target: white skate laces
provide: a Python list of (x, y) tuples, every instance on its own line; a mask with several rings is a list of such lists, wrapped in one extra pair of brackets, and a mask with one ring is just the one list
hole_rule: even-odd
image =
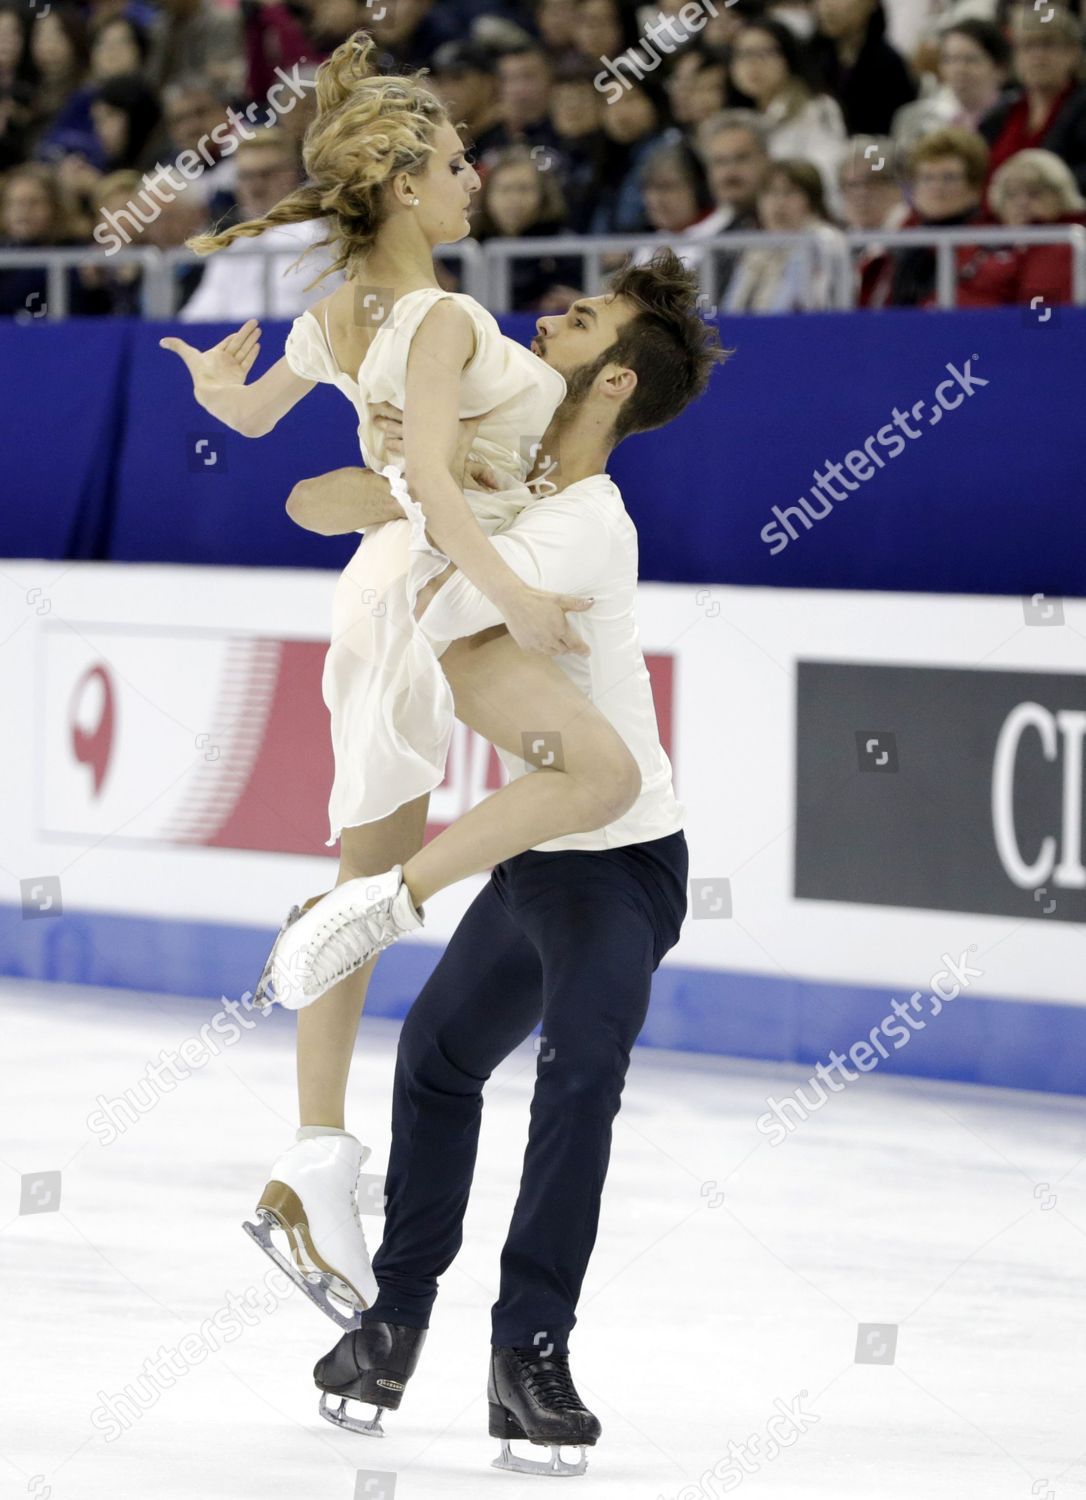
[(301, 1009), (407, 933), (422, 927), (425, 909), (415, 907), (402, 875), (402, 866), (398, 865), (381, 875), (360, 877), (339, 884), (298, 916), (294, 907), (277, 937), (254, 998), (264, 1008), (277, 1003), (288, 1009)]

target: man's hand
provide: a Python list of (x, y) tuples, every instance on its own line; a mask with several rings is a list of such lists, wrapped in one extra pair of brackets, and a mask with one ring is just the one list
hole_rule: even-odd
[[(480, 460), (469, 460), (468, 455), (476, 436), (481, 417), (461, 420), (459, 427), (459, 440), (450, 465), (450, 471), (460, 487), (494, 491), (502, 488), (501, 476), (489, 465)], [(370, 404), (374, 423), (383, 433), (387, 452), (393, 457), (403, 457), (403, 412), (386, 402)]]
[(316, 477), (299, 481), (292, 490), (286, 504), (287, 514), (299, 526), (323, 535), (336, 535), (373, 527), (394, 519), (403, 519), (404, 513), (392, 494), (388, 481), (383, 476), (359, 467), (344, 467)]

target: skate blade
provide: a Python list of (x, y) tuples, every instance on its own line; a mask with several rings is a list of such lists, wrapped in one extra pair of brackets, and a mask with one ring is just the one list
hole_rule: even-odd
[(302, 916), (302, 906), (296, 905), (290, 909), (277, 934), (253, 995), (254, 1004), (263, 1011), (269, 1011), (276, 1003), (275, 988), (273, 978), (273, 969), (280, 940), (284, 933)]
[[(569, 1477), (583, 1475), (587, 1469), (587, 1461), (584, 1446), (573, 1444), (550, 1444), (551, 1456), (549, 1461), (527, 1459), (514, 1454), (507, 1439), (501, 1439), (501, 1455), (492, 1461), (492, 1467), (517, 1473), (546, 1475), (554, 1477)], [(580, 1457), (577, 1463), (571, 1464), (561, 1458), (561, 1446), (577, 1446), (580, 1450)]]
[(339, 1397), (339, 1407), (334, 1410), (328, 1405), (329, 1395), (325, 1391), (321, 1397), (319, 1408), (320, 1415), (334, 1425), (343, 1429), (368, 1436), (384, 1438), (385, 1434), (379, 1421), (385, 1408), (376, 1407), (374, 1417), (368, 1422), (364, 1422), (347, 1414), (348, 1397)]
[(353, 1331), (361, 1325), (360, 1313), (356, 1310), (347, 1312), (335, 1302), (329, 1292), (327, 1277), (321, 1273), (313, 1272), (312, 1279), (298, 1267), (294, 1260), (284, 1255), (272, 1241), (272, 1231), (278, 1224), (259, 1215), (256, 1223), (245, 1221), (242, 1226), (245, 1231), (319, 1310), (331, 1319), (342, 1331)]

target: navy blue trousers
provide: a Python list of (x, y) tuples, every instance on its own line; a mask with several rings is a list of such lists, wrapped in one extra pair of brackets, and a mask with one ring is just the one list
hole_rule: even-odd
[(595, 1241), (613, 1129), (633, 1044), (647, 1016), (652, 973), (677, 939), (685, 915), (688, 860), (685, 837), (679, 832), (664, 838), (600, 852), (526, 852), (500, 864), (463, 919), (403, 1024), (397, 1055), (384, 1239), (372, 1263), (381, 1295), (362, 1317), (426, 1328), (439, 1281), (462, 1244), (462, 1224), (474, 1171), (485, 1083), (496, 1066), (542, 1024), (528, 1141), (519, 1191), (501, 1261), (500, 1295), (491, 1312), (494, 1346), (547, 1347), (564, 1354), (588, 1261)]

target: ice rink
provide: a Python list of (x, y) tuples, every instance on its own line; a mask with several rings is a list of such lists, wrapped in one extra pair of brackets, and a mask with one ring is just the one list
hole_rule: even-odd
[[(622, 1500), (686, 1500), (735, 1492), (810, 1500), (1059, 1500), (1086, 1495), (1086, 1110), (1080, 1099), (864, 1075), (775, 1145), (754, 1124), (767, 1105), (805, 1082), (807, 1069), (637, 1049), (618, 1121), (600, 1231), (570, 1347), (574, 1381), (604, 1427), (579, 1490)], [(168, 1089), (148, 1083), (147, 1064), (192, 1037), (221, 1008), (213, 1002), (5, 981), (3, 1429), (0, 1494), (60, 1500), (352, 1500), (535, 1495), (552, 1480), (494, 1472), (484, 1387), (499, 1250), (518, 1181), (536, 1055), (526, 1046), (491, 1081), (464, 1248), (445, 1279), (420, 1367), (382, 1442), (335, 1430), (319, 1418), (310, 1368), (338, 1331), (292, 1288), (284, 1296), (274, 1269), (242, 1232), (274, 1158), (294, 1133), (293, 1017), (263, 1018)], [(347, 1125), (374, 1149), (366, 1170), (384, 1171), (396, 1024), (363, 1019)], [(787, 1409), (800, 1414), (799, 1426), (766, 1426)], [(371, 1251), (381, 1232), (377, 1216), (365, 1219)], [(110, 1103), (130, 1095), (128, 1117)]]

